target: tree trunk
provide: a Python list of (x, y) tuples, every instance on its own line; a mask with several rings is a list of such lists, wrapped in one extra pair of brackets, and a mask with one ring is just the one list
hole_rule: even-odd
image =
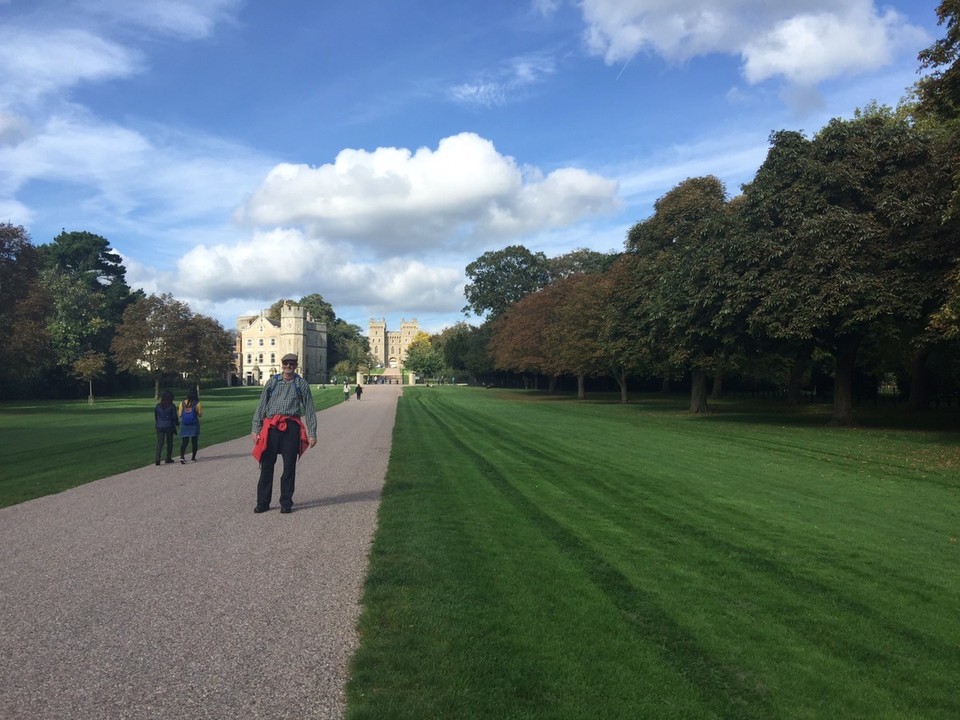
[(787, 405), (799, 405), (801, 401), (802, 384), (808, 367), (808, 360), (797, 357), (788, 369), (788, 382)]
[(620, 387), (620, 400), (621, 404), (627, 404), (628, 400), (627, 385), (627, 375), (625, 370), (622, 366), (611, 373)]
[(585, 392), (584, 385), (585, 373), (577, 373), (577, 398), (580, 400), (585, 399)]
[(92, 378), (89, 382), (88, 404), (93, 405), (95, 401), (93, 391)]
[(665, 375), (662, 379), (661, 389), (661, 393), (665, 394), (670, 392), (670, 379), (669, 375)]
[(857, 340), (850, 340), (841, 344), (834, 356), (835, 361), (833, 411), (829, 426), (854, 426), (852, 389), (857, 349), (859, 344)]
[(910, 411), (920, 411), (929, 409), (929, 397), (926, 367), (926, 363), (929, 353), (929, 348), (920, 348), (915, 351), (911, 358), (911, 377), (908, 407)]
[(557, 376), (552, 374), (549, 378), (548, 387), (548, 393), (552, 394), (556, 391)]
[(705, 413), (708, 411), (707, 402), (707, 373), (702, 369), (697, 369), (692, 371), (691, 376), (692, 383), (691, 388), (691, 401), (689, 411), (692, 413)]
[(154, 400), (159, 403), (160, 395), (160, 386), (161, 378), (156, 376), (155, 381), (155, 396)]
[(711, 394), (710, 393), (710, 398), (715, 400), (722, 397), (723, 389), (723, 375), (722, 371), (718, 369), (714, 376)]

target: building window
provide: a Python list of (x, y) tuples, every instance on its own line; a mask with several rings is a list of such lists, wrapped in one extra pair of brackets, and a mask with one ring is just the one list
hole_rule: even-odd
[(273, 347), (276, 345), (276, 338), (270, 338), (270, 346)]
[(252, 347), (252, 339), (250, 338), (248, 338), (246, 342), (247, 346), (248, 347)]
[(263, 348), (264, 342), (263, 338), (260, 338), (259, 341), (259, 346)]
[(263, 357), (264, 357), (262, 353), (261, 352), (258, 356), (258, 363), (263, 363)]
[(251, 364), (252, 362), (252, 355), (248, 353), (247, 355), (247, 359), (246, 360), (247, 364)]
[(276, 364), (275, 353), (271, 353), (270, 356), (270, 360), (271, 364)]

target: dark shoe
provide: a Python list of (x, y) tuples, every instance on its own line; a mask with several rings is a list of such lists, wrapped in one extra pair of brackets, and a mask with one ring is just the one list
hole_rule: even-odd
[(193, 456), (191, 459), (192, 462), (197, 462), (197, 460), (196, 456)]
[(293, 512), (293, 508), (291, 507), (283, 507), (279, 510), (281, 514), (288, 514)]
[(186, 464), (186, 460), (182, 457), (180, 459), (180, 464)]
[(254, 508), (254, 513), (262, 513), (267, 511), (270, 509), (269, 506), (265, 506), (259, 505)]
[(155, 465), (158, 466), (161, 464), (159, 460), (157, 460), (156, 462), (155, 460)]
[(167, 464), (173, 464), (174, 462), (175, 461), (171, 458), (167, 458), (165, 462)]

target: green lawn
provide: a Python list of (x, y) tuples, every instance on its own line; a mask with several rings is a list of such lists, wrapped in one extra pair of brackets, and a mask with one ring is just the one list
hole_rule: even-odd
[(348, 690), (348, 718), (960, 718), (960, 489), (955, 412), (934, 414), (903, 429), (891, 415), (862, 411), (860, 429), (826, 429), (829, 408), (728, 402), (712, 417), (690, 417), (679, 402), (645, 399), (627, 406), (518, 392), (445, 387), (407, 389), (400, 403), (360, 624), (361, 640)]
[[(156, 441), (153, 410), (156, 404), (152, 394), (136, 397), (100, 398), (91, 406), (85, 401), (46, 402), (0, 402), (0, 507), (11, 505), (153, 463)], [(250, 434), (252, 416), (262, 389), (257, 387), (203, 389), (200, 397), (204, 415), (201, 421), (200, 455), (204, 447)], [(315, 406), (319, 410), (342, 401), (342, 392), (313, 390)], [(179, 453), (179, 437), (174, 437), (174, 452)], [(176, 394), (178, 402), (186, 394), (182, 391)]]
[[(364, 599), (360, 642), (348, 691), (349, 718), (960, 718), (956, 679), (960, 662), (960, 449), (956, 410), (917, 416), (862, 410), (859, 429), (826, 429), (829, 407), (724, 401), (708, 418), (687, 415), (682, 401), (646, 396), (627, 406), (604, 399), (579, 402), (563, 396), (457, 387), (407, 388), (399, 406), (394, 441)], [(85, 402), (0, 404), (0, 505), (8, 505), (147, 464), (153, 460), (152, 397)], [(205, 390), (201, 447), (246, 435), (258, 388)], [(343, 401), (337, 387), (314, 393), (318, 409)]]

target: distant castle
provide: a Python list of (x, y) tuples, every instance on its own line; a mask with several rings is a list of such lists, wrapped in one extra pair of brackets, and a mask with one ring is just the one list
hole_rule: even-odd
[(369, 322), (369, 335), (370, 353), (379, 367), (386, 368), (402, 368), (406, 359), (408, 347), (420, 330), (416, 318), (409, 321), (402, 319), (399, 331), (392, 331), (388, 330), (384, 319), (376, 320), (371, 318)]
[(242, 384), (262, 384), (271, 376), (281, 372), (280, 359), (287, 353), (295, 353), (299, 358), (298, 373), (311, 383), (325, 383), (328, 377), (327, 328), (326, 324), (314, 321), (306, 309), (292, 303), (285, 303), (281, 306), (279, 323), (266, 317), (267, 310), (263, 310), (259, 315), (241, 316), (237, 322), (236, 374)]

